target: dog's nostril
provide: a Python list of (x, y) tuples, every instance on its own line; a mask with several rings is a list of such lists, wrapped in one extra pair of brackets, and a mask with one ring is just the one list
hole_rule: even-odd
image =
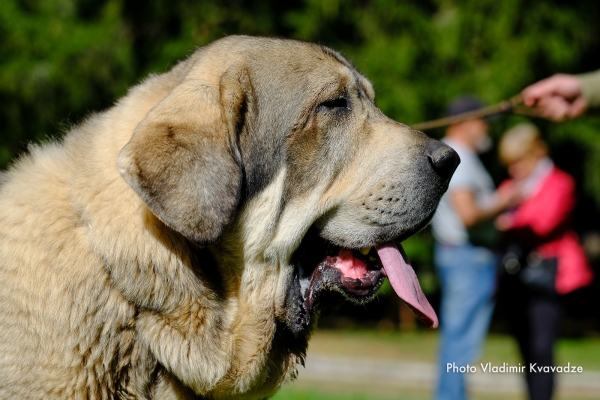
[(434, 142), (434, 143), (426, 154), (433, 168), (442, 179), (444, 182), (448, 182), (456, 169), (460, 162), (460, 158), (454, 150), (448, 146), (440, 142)]

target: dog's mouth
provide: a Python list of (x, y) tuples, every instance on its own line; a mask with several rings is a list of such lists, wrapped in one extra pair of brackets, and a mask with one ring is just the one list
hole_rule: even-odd
[(390, 242), (383, 243), (371, 248), (351, 249), (338, 246), (320, 237), (313, 228), (305, 237), (292, 259), (295, 268), (293, 281), (286, 300), (287, 324), (295, 334), (304, 331), (310, 323), (312, 315), (319, 309), (335, 304), (341, 298), (356, 303), (364, 303), (373, 299), (387, 275), (397, 295), (405, 301), (415, 314), (426, 326), (434, 328), (438, 326), (437, 316), (422, 291), (415, 274), (401, 245)]

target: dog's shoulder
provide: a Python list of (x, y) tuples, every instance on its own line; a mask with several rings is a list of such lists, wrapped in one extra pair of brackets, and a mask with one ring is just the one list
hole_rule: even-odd
[[(152, 76), (134, 88), (111, 109), (91, 116), (65, 134), (64, 138), (33, 145), (0, 178), (0, 294), (0, 397), (11, 394), (18, 398), (53, 393), (60, 397), (88, 397), (97, 390), (100, 398), (108, 390), (135, 390), (142, 397), (147, 384), (133, 382), (144, 374), (150, 379), (157, 364), (147, 348), (135, 339), (136, 307), (117, 286), (109, 268), (121, 265), (121, 272), (133, 266), (133, 274), (141, 264), (148, 266), (187, 257), (184, 244), (170, 238), (155, 225), (161, 223), (149, 213), (141, 200), (121, 178), (117, 168), (118, 154), (146, 113), (168, 93), (185, 71), (180, 67), (176, 73)], [(135, 277), (129, 277), (123, 282), (132, 293), (138, 290)], [(26, 384), (32, 379), (37, 382), (34, 389)], [(149, 298), (153, 284), (144, 293)], [(129, 379), (128, 388), (118, 388)], [(164, 300), (169, 293), (157, 293)]]

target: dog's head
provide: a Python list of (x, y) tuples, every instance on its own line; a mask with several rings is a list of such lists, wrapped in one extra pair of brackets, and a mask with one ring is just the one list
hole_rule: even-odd
[(328, 48), (290, 40), (241, 37), (228, 37), (201, 49), (173, 70), (180, 82), (146, 116), (119, 157), (119, 169), (125, 179), (163, 223), (201, 246), (211, 246), (224, 263), (251, 265), (276, 265), (277, 282), (271, 293), (276, 315), (296, 336), (307, 330), (318, 303), (324, 303), (332, 292), (360, 303), (373, 297), (386, 275), (396, 290), (429, 326), (437, 325), (435, 314), (425, 299), (401, 248), (394, 244), (421, 230), (430, 220), (460, 159), (452, 149), (405, 125), (390, 120), (375, 106), (373, 86), (346, 59)]

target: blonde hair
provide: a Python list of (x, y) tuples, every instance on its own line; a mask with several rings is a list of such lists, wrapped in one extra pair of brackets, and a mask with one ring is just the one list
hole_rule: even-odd
[(499, 156), (501, 161), (505, 164), (509, 164), (519, 160), (525, 156), (533, 152), (539, 152), (546, 156), (547, 148), (546, 144), (542, 139), (539, 131), (537, 127), (530, 123), (521, 123), (506, 131), (501, 138), (499, 144)]

